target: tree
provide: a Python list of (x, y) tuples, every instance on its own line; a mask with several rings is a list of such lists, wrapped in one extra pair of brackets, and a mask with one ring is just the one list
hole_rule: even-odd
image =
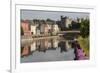
[(84, 38), (89, 36), (89, 22), (90, 24), (89, 19), (81, 19), (81, 23), (80, 32), (81, 36)]
[(72, 20), (71, 27), (73, 30), (80, 30), (80, 23), (73, 21)]

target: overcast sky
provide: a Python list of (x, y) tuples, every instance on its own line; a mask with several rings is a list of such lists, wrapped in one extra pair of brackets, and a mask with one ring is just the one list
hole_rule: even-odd
[(62, 15), (63, 16), (68, 16), (69, 18), (76, 19), (77, 17), (82, 18), (87, 18), (85, 17), (89, 18), (89, 13), (84, 13), (80, 12), (82, 13), (78, 12), (64, 12), (58, 11), (60, 12), (48, 11), (42, 11), (28, 10), (21, 10), (21, 19), (25, 20), (29, 19), (28, 20), (38, 19), (42, 19), (46, 20), (48, 18), (54, 20), (60, 20), (60, 16)]

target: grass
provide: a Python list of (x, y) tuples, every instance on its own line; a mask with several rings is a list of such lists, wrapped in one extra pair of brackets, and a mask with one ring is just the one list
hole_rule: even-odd
[(89, 46), (89, 37), (85, 38), (82, 38), (80, 35), (77, 39), (80, 45), (84, 51), (87, 56), (89, 57), (89, 49), (90, 51)]

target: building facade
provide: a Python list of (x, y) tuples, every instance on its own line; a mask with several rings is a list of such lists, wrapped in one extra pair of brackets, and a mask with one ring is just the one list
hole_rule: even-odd
[(29, 22), (28, 20), (22, 20), (21, 23), (21, 29), (22, 27), (21, 33), (23, 29), (23, 35), (24, 35), (26, 36), (31, 35), (30, 27)]
[(72, 21), (72, 19), (69, 19), (71, 18), (64, 16), (66, 17), (61, 16), (61, 24), (62, 26), (60, 27), (65, 28), (69, 28), (70, 25)]
[(31, 25), (31, 31), (32, 35), (36, 35), (36, 30), (37, 26), (35, 25)]

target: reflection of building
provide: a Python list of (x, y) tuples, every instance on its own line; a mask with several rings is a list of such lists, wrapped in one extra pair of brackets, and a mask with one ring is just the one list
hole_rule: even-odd
[(39, 52), (40, 51), (46, 52), (46, 50), (48, 47), (48, 42), (45, 40), (39, 40), (35, 42), (37, 43), (33, 45), (35, 46), (36, 44), (36, 48)]
[(30, 27), (29, 22), (28, 20), (22, 20), (21, 23), (21, 25), (24, 35), (31, 35)]
[(40, 40), (37, 40), (36, 43), (36, 49), (39, 49), (40, 47)]
[(47, 47), (48, 49), (47, 44), (48, 44), (45, 40), (43, 41), (44, 40), (40, 40), (36, 43), (39, 43), (38, 48), (37, 48), (39, 52), (41, 51), (46, 52)]
[(60, 41), (62, 42), (59, 42), (58, 46), (59, 46), (61, 50), (60, 49), (61, 54), (62, 52), (66, 52), (67, 51), (66, 42), (64, 41)]
[(35, 51), (36, 49), (36, 41), (34, 41), (31, 45), (31, 51)]
[(69, 51), (67, 50), (71, 48), (71, 46), (69, 45), (69, 41), (65, 41), (67, 40), (59, 42), (58, 46), (60, 47), (62, 53), (63, 52), (66, 51), (64, 52)]
[(33, 50), (37, 49), (39, 51), (46, 52), (47, 49), (53, 49), (58, 48), (58, 44), (59, 40), (53, 39), (44, 39), (36, 41), (36, 43), (32, 42), (35, 43), (30, 46), (36, 48), (31, 50)]
[(48, 41), (48, 48), (51, 48), (52, 47), (52, 43), (50, 38)]
[(68, 41), (64, 41), (66, 42), (66, 48), (67, 50), (71, 48), (71, 46), (70, 46)]
[(30, 52), (30, 47), (28, 46), (23, 46), (25, 47), (21, 47), (21, 56), (25, 56), (30, 54), (31, 50)]
[(45, 40), (41, 40), (41, 48), (46, 49), (48, 49), (48, 40), (44, 39)]
[(55, 48), (59, 47), (58, 46), (59, 41), (57, 39), (53, 39), (53, 47)]

